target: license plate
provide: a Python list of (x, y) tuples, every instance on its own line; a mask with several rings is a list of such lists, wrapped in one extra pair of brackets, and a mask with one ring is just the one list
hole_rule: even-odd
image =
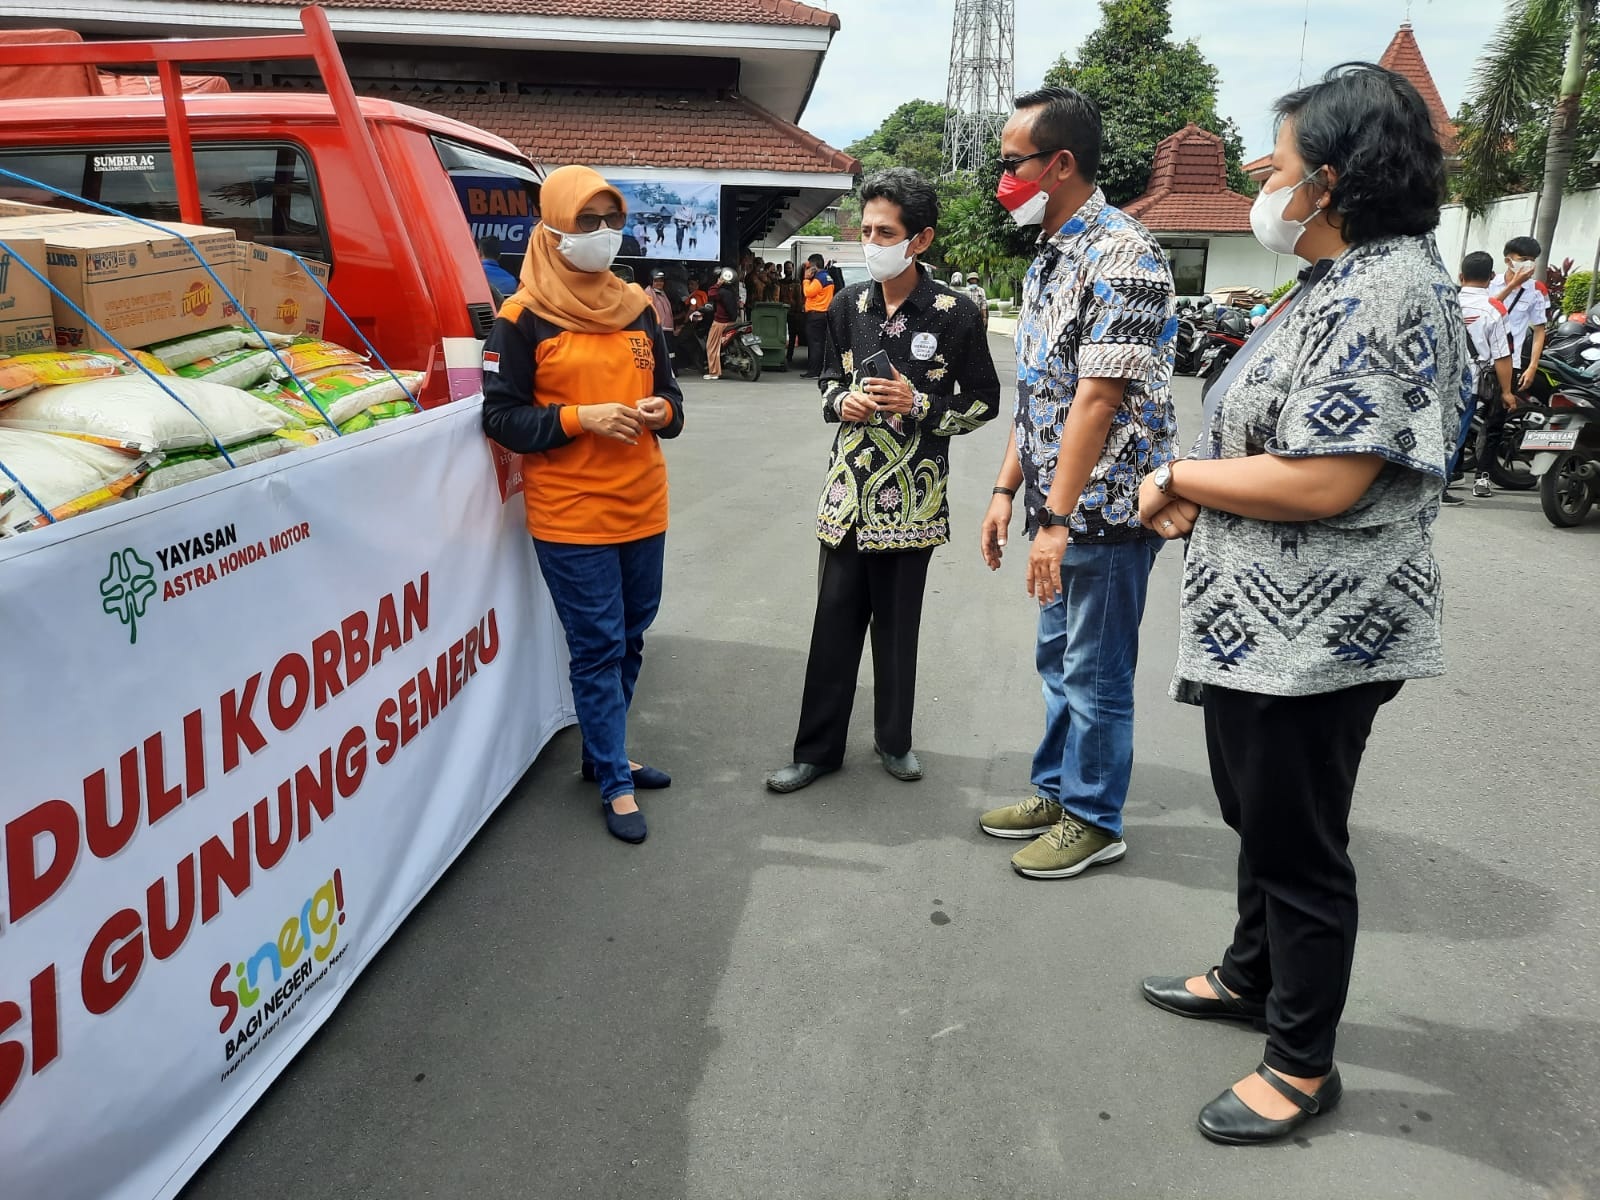
[(762, 345), (761, 339), (757, 336), (752, 334), (747, 334), (741, 336), (741, 341), (746, 346), (759, 349)]
[(1520, 446), (1522, 450), (1538, 450), (1557, 451), (1575, 449), (1578, 434), (1577, 430), (1554, 431), (1550, 430), (1530, 430), (1524, 434)]

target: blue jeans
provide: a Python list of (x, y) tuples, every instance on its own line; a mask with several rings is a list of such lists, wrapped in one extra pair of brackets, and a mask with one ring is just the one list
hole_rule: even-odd
[(1062, 595), (1040, 610), (1035, 662), (1042, 681), (1046, 713), (1045, 733), (1034, 756), (1031, 778), (1036, 794), (1057, 801), (1066, 812), (1119, 838), (1122, 832), (1122, 815), (1131, 773), (1133, 753), (1134, 682), (1139, 634), (1150, 572), (1163, 542), (1147, 538), (1103, 545), (1069, 544), (1062, 563)]
[(634, 793), (626, 742), (626, 722), (643, 658), (644, 634), (657, 614), (662, 590), (665, 534), (613, 545), (577, 545), (534, 540), (539, 564), (566, 635), (570, 658), (569, 674), (583, 742), (583, 761), (594, 765), (604, 802)]
[[(1476, 396), (1466, 406), (1459, 427), (1454, 451), (1449, 460), (1446, 475), (1446, 485), (1453, 480), (1463, 453), (1466, 441), (1470, 433), (1472, 420), (1477, 406)], [(1480, 460), (1479, 469), (1484, 469)]]

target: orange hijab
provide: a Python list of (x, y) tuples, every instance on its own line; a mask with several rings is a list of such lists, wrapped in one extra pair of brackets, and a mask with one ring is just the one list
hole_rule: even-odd
[(570, 265), (557, 248), (561, 234), (576, 232), (576, 220), (582, 208), (600, 194), (609, 194), (626, 213), (625, 199), (597, 172), (585, 166), (565, 166), (549, 174), (539, 191), (542, 223), (534, 228), (521, 274), (521, 287), (513, 298), (536, 315), (568, 331), (584, 333), (610, 333), (626, 327), (652, 304), (639, 285), (625, 283), (609, 270), (595, 273), (578, 271)]

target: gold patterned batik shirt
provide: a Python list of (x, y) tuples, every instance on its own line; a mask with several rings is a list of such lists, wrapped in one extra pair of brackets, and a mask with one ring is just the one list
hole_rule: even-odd
[[(824, 420), (838, 425), (818, 510), (818, 537), (827, 545), (837, 547), (852, 529), (861, 552), (879, 552), (929, 548), (949, 540), (947, 490), (949, 438), (971, 431), (998, 415), (1000, 386), (978, 309), (970, 298), (939, 284), (918, 264), (919, 283), (891, 318), (887, 312), (879, 283), (854, 284), (836, 296), (828, 312), (829, 338), (820, 379)], [(856, 366), (881, 349), (916, 391), (916, 403), (907, 415), (879, 413), (868, 423), (841, 422), (838, 409), (856, 383)]]

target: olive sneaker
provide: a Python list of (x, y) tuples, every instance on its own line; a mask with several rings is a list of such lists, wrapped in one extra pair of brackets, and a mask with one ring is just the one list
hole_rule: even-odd
[(1114, 862), (1125, 856), (1127, 848), (1123, 840), (1064, 813), (1058, 822), (1034, 842), (1014, 855), (1011, 860), (1015, 872), (1028, 877), (1042, 879), (1069, 878), (1077, 876), (1092, 866)]
[(1024, 801), (986, 812), (980, 818), (980, 829), (985, 833), (995, 837), (1011, 839), (1035, 838), (1051, 829), (1062, 817), (1063, 811), (1055, 801), (1036, 795)]

